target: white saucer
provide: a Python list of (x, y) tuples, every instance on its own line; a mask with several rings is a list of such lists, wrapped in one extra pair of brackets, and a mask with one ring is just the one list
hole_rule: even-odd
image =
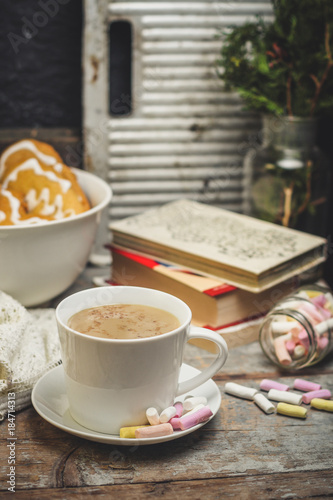
[[(140, 439), (129, 439), (121, 438), (117, 435), (105, 434), (90, 430), (77, 423), (71, 416), (65, 388), (65, 380), (63, 366), (60, 365), (47, 372), (36, 384), (33, 389), (31, 398), (33, 406), (40, 416), (53, 425), (71, 434), (93, 441), (109, 444), (131, 446), (153, 444), (173, 440), (195, 431), (204, 425), (215, 416), (220, 407), (221, 401), (221, 394), (215, 382), (211, 379), (194, 390), (190, 394), (194, 396), (205, 396), (207, 399), (207, 403), (213, 414), (208, 421), (197, 425), (185, 431), (176, 431), (171, 435), (159, 437)], [(183, 381), (196, 375), (200, 371), (184, 363), (181, 368), (180, 381)], [(176, 399), (181, 400), (185, 399), (186, 394)]]

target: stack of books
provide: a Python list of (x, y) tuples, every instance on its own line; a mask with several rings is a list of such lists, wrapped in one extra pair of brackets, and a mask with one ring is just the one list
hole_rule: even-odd
[(158, 289), (176, 295), (190, 306), (195, 324), (219, 331), (226, 339), (230, 347), (255, 340), (258, 336), (261, 319), (274, 304), (296, 288), (305, 272), (318, 271), (326, 256), (326, 239), (269, 223), (223, 209), (184, 199), (161, 206), (111, 224), (112, 238), (111, 250), (113, 259), (111, 280), (113, 284), (140, 286)]

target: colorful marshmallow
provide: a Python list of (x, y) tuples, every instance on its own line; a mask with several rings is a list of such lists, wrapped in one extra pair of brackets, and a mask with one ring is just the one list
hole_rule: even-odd
[(331, 393), (329, 390), (325, 389), (321, 389), (321, 390), (307, 392), (302, 395), (302, 402), (306, 404), (310, 404), (312, 399), (318, 398), (323, 399), (330, 399), (331, 397)]
[(192, 414), (199, 410), (205, 406), (204, 404), (199, 404), (191, 410), (187, 412), (181, 417), (177, 418), (177, 417), (172, 418), (170, 421), (171, 425), (173, 426), (174, 430), (181, 429), (180, 422), (182, 417), (186, 416), (187, 417)]
[(283, 366), (289, 365), (293, 362), (291, 356), (286, 347), (286, 342), (292, 340), (291, 338), (291, 334), (286, 334), (275, 338), (273, 342), (276, 356), (281, 365), (285, 365)]
[(307, 414), (307, 409), (303, 407), (296, 405), (286, 403), (282, 402), (279, 402), (277, 406), (277, 413), (287, 416), (289, 416), (299, 418), (306, 418)]
[(274, 389), (282, 391), (287, 391), (289, 390), (289, 386), (287, 384), (283, 384), (269, 379), (263, 379), (260, 383), (260, 389), (264, 391), (269, 391), (270, 389)]
[[(127, 427), (120, 428), (120, 437), (129, 439), (133, 438), (140, 439), (154, 437), (159, 437), (171, 435), (176, 430), (186, 430), (192, 427), (208, 420), (213, 414), (207, 403), (207, 397), (197, 397), (189, 396), (184, 402), (176, 401), (173, 405), (166, 408), (159, 414), (158, 410), (154, 407), (151, 407), (146, 410), (146, 415), (149, 425), (142, 425)], [(188, 411), (184, 410), (184, 406), (189, 409)]]
[[(296, 378), (293, 384), (294, 389), (302, 391), (314, 390), (303, 394), (299, 394), (289, 391), (289, 385), (280, 383), (269, 379), (262, 379), (260, 383), (260, 389), (268, 392), (267, 398), (261, 393), (253, 389), (254, 393), (247, 392), (243, 392), (247, 387), (232, 383), (225, 384), (225, 392), (246, 399), (253, 399), (256, 405), (260, 408), (267, 414), (271, 414), (276, 412), (283, 415), (300, 418), (306, 418), (308, 410), (300, 405), (303, 403), (310, 404), (315, 408), (326, 411), (333, 412), (333, 401), (328, 400), (331, 396), (331, 392), (326, 389), (321, 389), (321, 385), (304, 379)], [(276, 409), (270, 399), (278, 402)]]
[(161, 423), (163, 424), (153, 425), (155, 426), (138, 427), (135, 431), (135, 438), (140, 439), (150, 438), (157, 437), (161, 437), (171, 435), (174, 431), (172, 425), (169, 423)]
[(302, 379), (301, 379), (298, 378), (294, 380), (293, 388), (304, 392), (308, 392), (318, 390), (320, 390), (322, 385)]
[(213, 414), (208, 405), (203, 407), (198, 409), (192, 413), (183, 415), (180, 419), (180, 423), (179, 421), (181, 431), (182, 430), (186, 430), (194, 426), (204, 422), (208, 420)]
[(176, 407), (176, 412), (175, 417), (178, 418), (182, 416), (184, 410), (183, 405), (184, 404), (180, 401), (176, 401), (174, 404), (175, 409)]
[[(333, 299), (332, 294), (314, 290), (301, 290), (294, 295), (293, 299), (289, 298), (279, 304), (276, 309), (276, 314), (272, 316), (269, 324), (269, 328), (276, 360), (279, 364), (287, 368), (295, 366), (303, 366), (310, 358), (312, 363), (316, 358), (319, 360), (325, 355), (329, 347), (329, 333), (333, 328)], [(285, 307), (286, 311), (282, 311)]]
[(136, 426), (122, 427), (119, 432), (120, 436), (120, 438), (132, 439), (136, 438), (135, 431), (140, 428), (147, 427), (151, 427), (148, 425), (139, 425), (141, 426)]
[(313, 398), (310, 403), (311, 407), (313, 407), (317, 409), (326, 411), (331, 412), (333, 412), (333, 401), (323, 399), (319, 398)]

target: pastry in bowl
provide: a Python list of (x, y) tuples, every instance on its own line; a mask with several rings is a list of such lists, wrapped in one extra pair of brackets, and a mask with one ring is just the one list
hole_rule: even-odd
[(43, 167), (52, 167), (61, 173), (61, 168), (63, 163), (62, 159), (55, 149), (50, 145), (44, 142), (31, 139), (24, 139), (14, 143), (5, 149), (1, 155), (0, 162), (0, 178), (4, 175), (6, 171), (9, 172), (14, 168), (31, 158), (36, 158)]
[[(17, 142), (7, 148), (2, 154), (0, 160), (0, 181), (2, 196), (4, 200), (2, 206), (5, 202), (10, 204), (13, 217), (8, 216), (8, 209), (6, 218), (0, 207), (0, 225), (36, 223), (40, 220), (58, 220), (82, 213), (90, 208), (90, 204), (84, 192), (80, 186), (74, 173), (68, 166), (63, 163), (61, 158), (51, 145), (35, 140), (26, 139)], [(17, 199), (21, 199), (21, 205), (18, 210), (17, 205)], [(8, 193), (17, 193), (17, 196), (9, 196)]]
[(23, 195), (19, 193), (10, 190), (4, 189), (0, 184), (0, 225), (9, 225), (14, 224), (18, 221), (23, 220), (27, 213)]
[[(91, 204), (91, 208), (74, 216), (56, 220), (48, 220), (38, 217), (38, 223), (26, 223), (25, 217), (30, 217), (33, 221), (33, 216), (19, 213), (19, 223), (0, 224), (0, 290), (15, 298), (19, 302), (26, 307), (36, 307), (63, 293), (73, 284), (88, 262), (89, 256), (96, 243), (104, 244), (108, 238), (108, 232), (106, 227), (108, 220), (108, 213), (102, 214), (110, 202), (112, 195), (111, 187), (100, 177), (84, 170), (73, 169), (74, 173)], [(15, 196), (20, 203), (18, 211), (23, 209), (24, 203), (20, 196), (12, 191), (2, 190), (0, 197), (0, 215), (7, 213), (9, 207), (8, 198)], [(100, 235), (96, 237), (99, 229)]]
[(29, 139), (15, 142), (3, 152), (0, 159), (0, 289), (26, 307), (30, 307), (46, 303), (69, 288), (86, 266), (91, 252), (97, 241), (97, 233), (100, 229), (102, 242), (107, 235), (105, 228), (108, 219), (103, 217), (103, 227), (101, 223), (102, 213), (111, 200), (112, 194), (110, 186), (100, 177), (84, 170), (68, 167), (54, 149), (48, 144)]

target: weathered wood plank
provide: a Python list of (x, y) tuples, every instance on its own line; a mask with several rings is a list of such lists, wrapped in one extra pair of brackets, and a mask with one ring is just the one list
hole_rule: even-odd
[[(17, 416), (16, 426), (17, 430), (16, 437), (17, 470), (16, 489), (74, 487), (113, 484), (123, 484), (147, 482), (181, 481), (227, 477), (238, 475), (289, 473), (302, 471), (306, 475), (311, 471), (329, 470), (332, 466), (332, 443), (330, 439), (323, 440), (323, 433), (330, 432), (331, 414), (313, 410), (306, 421), (275, 415), (265, 415), (251, 402), (229, 397), (223, 397), (221, 410), (215, 418), (200, 430), (183, 438), (156, 446), (126, 447), (98, 444), (71, 436), (43, 421), (31, 408)], [(6, 477), (8, 466), (4, 463), (0, 469), (2, 477)], [(1, 449), (5, 449), (6, 441), (2, 433)]]
[[(302, 473), (264, 475), (260, 474), (251, 476), (245, 475), (240, 475), (236, 477), (211, 479), (207, 481), (200, 480), (190, 481), (174, 481), (134, 484), (96, 486), (68, 489), (64, 492), (62, 488), (21, 491), (17, 489), (15, 497), (21, 500), (35, 498), (41, 500), (64, 499), (81, 500), (91, 496), (101, 499), (120, 498), (133, 498), (140, 500), (160, 498), (166, 499), (182, 498), (182, 500), (200, 500), (204, 498), (208, 500), (214, 500), (222, 498), (234, 498), (238, 500), (248, 500), (255, 499), (266, 500), (291, 498), (295, 500), (314, 498), (333, 498), (333, 485), (331, 471), (310, 472), (306, 474)], [(12, 493), (8, 492), (2, 494), (3, 499)]]

